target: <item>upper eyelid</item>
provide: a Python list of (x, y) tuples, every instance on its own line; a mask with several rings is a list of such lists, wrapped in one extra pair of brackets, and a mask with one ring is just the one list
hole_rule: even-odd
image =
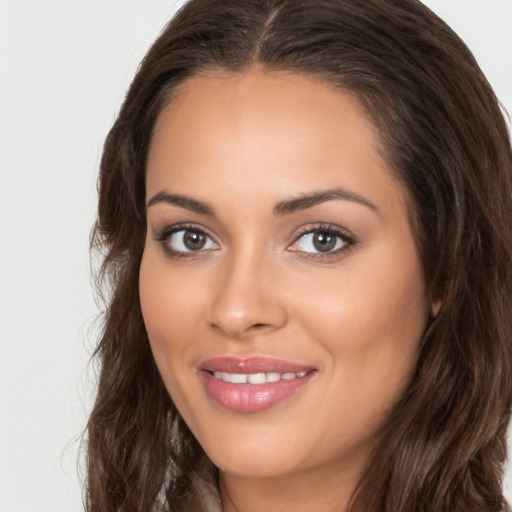
[(211, 234), (210, 230), (199, 224), (186, 222), (184, 223), (168, 224), (164, 224), (163, 227), (159, 228), (155, 230), (156, 239), (161, 241), (166, 238), (175, 233), (180, 231), (193, 230), (201, 231), (217, 243), (215, 236)]
[(318, 223), (315, 225), (307, 225), (300, 229), (294, 236), (292, 244), (294, 243), (301, 237), (308, 234), (320, 231), (330, 232), (338, 236), (344, 237), (350, 240), (355, 241), (357, 236), (345, 228), (338, 225), (332, 224)]

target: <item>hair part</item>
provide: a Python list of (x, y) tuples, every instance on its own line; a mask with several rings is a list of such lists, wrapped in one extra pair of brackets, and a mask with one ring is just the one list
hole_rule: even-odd
[(269, 72), (283, 70), (314, 76), (356, 96), (379, 131), (384, 158), (397, 179), (405, 186), (411, 206), (411, 218), (430, 294), (442, 303), (438, 314), (432, 317), (421, 343), (416, 375), (381, 432), (380, 440), (351, 501), (351, 512), (444, 512), (501, 511), (505, 505), (501, 484), (512, 395), (511, 369), (512, 315), (512, 156), (507, 128), (496, 97), (467, 47), (446, 24), (417, 0), (191, 0), (176, 14), (146, 55), (132, 83), (118, 117), (107, 138), (100, 167), (98, 219), (92, 235), (92, 247), (103, 252), (101, 275), (113, 292), (107, 300), (104, 328), (94, 356), (100, 364), (98, 392), (88, 425), (88, 473), (86, 507), (88, 511), (205, 510), (219, 505), (207, 490), (216, 486), (216, 471), (174, 407), (153, 360), (139, 305), (138, 276), (145, 235), (145, 165), (156, 119), (187, 79), (214, 70), (242, 72), (256, 65)]

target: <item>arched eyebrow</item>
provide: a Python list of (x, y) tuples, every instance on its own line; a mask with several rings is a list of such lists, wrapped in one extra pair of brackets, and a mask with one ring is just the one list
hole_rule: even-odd
[[(376, 212), (379, 212), (378, 208), (371, 202), (367, 199), (353, 192), (340, 188), (332, 189), (305, 194), (291, 199), (281, 201), (274, 206), (273, 210), (274, 216), (282, 216), (294, 213), (298, 211), (310, 208), (321, 203), (333, 200), (344, 200), (354, 202), (362, 205)], [(201, 214), (211, 216), (215, 216), (215, 209), (210, 203), (198, 200), (186, 195), (180, 194), (171, 194), (164, 191), (160, 191), (149, 200), (146, 205), (146, 210), (155, 205), (161, 203), (165, 203), (177, 206)]]
[(146, 205), (146, 210), (152, 206), (161, 203), (165, 203), (181, 207), (203, 215), (214, 216), (215, 212), (213, 206), (209, 203), (197, 200), (188, 196), (180, 194), (170, 194), (164, 191), (160, 191), (149, 200)]
[(336, 200), (344, 200), (357, 203), (369, 208), (378, 214), (379, 210), (372, 202), (360, 195), (342, 188), (335, 188), (306, 194), (287, 200), (281, 201), (274, 207), (273, 212), (275, 216), (281, 216), (291, 214), (301, 210), (307, 209), (327, 201)]

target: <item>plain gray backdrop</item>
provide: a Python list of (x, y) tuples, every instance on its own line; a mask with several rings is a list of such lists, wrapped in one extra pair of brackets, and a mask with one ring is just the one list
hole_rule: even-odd
[[(97, 314), (90, 283), (88, 241), (96, 204), (96, 178), (103, 141), (142, 56), (181, 1), (159, 0), (0, 0), (0, 421), (0, 512), (77, 512), (82, 510), (78, 452), (80, 435), (84, 427), (93, 394), (92, 372), (86, 370), (97, 330), (94, 319)], [(470, 46), (504, 105), (512, 112), (512, 0), (425, 0), (426, 4), (447, 21)], [(508, 497), (512, 497), (512, 471), (507, 472)]]

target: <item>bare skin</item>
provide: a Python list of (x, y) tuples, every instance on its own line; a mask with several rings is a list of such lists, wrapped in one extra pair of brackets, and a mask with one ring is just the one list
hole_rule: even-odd
[[(175, 405), (211, 460), (219, 469), (224, 512), (308, 512), (345, 510), (381, 426), (410, 382), (429, 309), (420, 259), (410, 225), (404, 191), (381, 158), (378, 135), (354, 97), (329, 85), (296, 74), (253, 69), (237, 74), (218, 72), (188, 80), (159, 118), (151, 145), (147, 170), (147, 239), (140, 272), (140, 299), (154, 358)], [(281, 360), (308, 367), (308, 380), (300, 389), (266, 409), (248, 412), (222, 407), (205, 388), (203, 361), (226, 356), (243, 359), (258, 356)], [(314, 201), (292, 201), (314, 195)]]

